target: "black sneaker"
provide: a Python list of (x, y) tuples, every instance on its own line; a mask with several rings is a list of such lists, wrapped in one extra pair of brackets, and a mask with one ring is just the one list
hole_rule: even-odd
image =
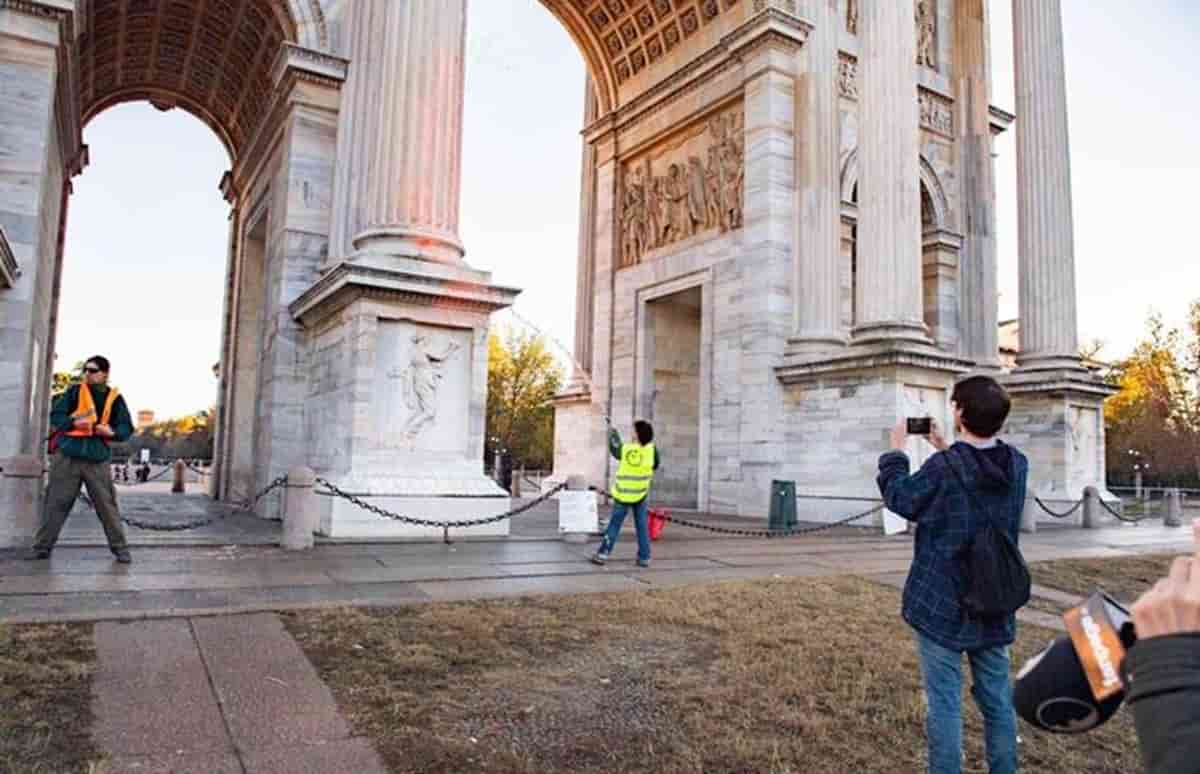
[(35, 548), (25, 554), (23, 558), (27, 561), (33, 561), (48, 560), (51, 556), (51, 550), (47, 549)]
[(122, 550), (114, 552), (117, 563), (130, 564), (132, 561), (131, 553), (127, 550)]

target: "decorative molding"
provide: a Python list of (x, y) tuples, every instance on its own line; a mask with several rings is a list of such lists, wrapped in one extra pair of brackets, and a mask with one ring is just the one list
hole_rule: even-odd
[(951, 138), (954, 136), (954, 122), (952, 101), (934, 92), (921, 88), (918, 92), (920, 127)]
[(1015, 115), (992, 104), (989, 108), (989, 115), (991, 132), (993, 136), (998, 135), (1009, 129), (1016, 118)]
[(13, 254), (2, 226), (0, 226), (0, 282), (2, 287), (9, 288), (13, 287), (21, 274), (20, 269)]
[(347, 59), (285, 41), (281, 47), (272, 69), (272, 83), (278, 86), (287, 76), (290, 69), (307, 80), (337, 88), (347, 79), (349, 64)]
[(1023, 370), (1019, 368), (1003, 377), (1001, 381), (1007, 391), (1013, 395), (1046, 394), (1057, 396), (1086, 397), (1100, 400), (1117, 393), (1118, 389), (1098, 378), (1081, 366), (1080, 368), (1065, 368), (1042, 370)]
[(972, 366), (972, 362), (929, 345), (890, 342), (883, 344), (858, 344), (847, 347), (834, 354), (829, 353), (813, 356), (786, 356), (783, 363), (775, 367), (776, 376), (781, 383), (789, 385), (810, 384), (831, 377), (840, 377), (852, 372), (877, 371), (881, 369), (912, 368), (955, 374), (967, 373)]
[(324, 274), (288, 307), (294, 318), (307, 327), (338, 312), (357, 299), (366, 298), (416, 305), (458, 309), (485, 315), (511, 306), (520, 291), (460, 277), (444, 277), (410, 271), (384, 269), (347, 262), (342, 262)]

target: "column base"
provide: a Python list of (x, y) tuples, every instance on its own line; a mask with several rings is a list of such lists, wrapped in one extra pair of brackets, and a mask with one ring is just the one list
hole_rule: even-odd
[(1058, 370), (1087, 372), (1082, 365), (1081, 359), (1076, 355), (1017, 355), (1017, 372), (1033, 372)]
[(856, 326), (852, 329), (852, 344), (871, 344), (885, 342), (909, 342), (933, 346), (933, 342), (924, 323), (912, 321), (885, 321), (861, 324)]
[(818, 355), (836, 352), (845, 348), (850, 342), (850, 337), (843, 331), (830, 330), (832, 331), (811, 331), (798, 334), (788, 339), (785, 350), (785, 357), (797, 356)]
[(463, 263), (465, 248), (456, 235), (450, 232), (402, 228), (380, 228), (365, 230), (354, 237), (353, 244), (355, 251), (366, 256), (394, 256), (455, 265)]

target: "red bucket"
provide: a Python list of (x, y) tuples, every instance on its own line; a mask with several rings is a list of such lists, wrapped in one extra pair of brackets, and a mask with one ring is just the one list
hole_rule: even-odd
[(667, 509), (657, 508), (651, 508), (648, 512), (648, 516), (649, 536), (652, 541), (657, 541), (660, 537), (666, 525), (669, 512)]

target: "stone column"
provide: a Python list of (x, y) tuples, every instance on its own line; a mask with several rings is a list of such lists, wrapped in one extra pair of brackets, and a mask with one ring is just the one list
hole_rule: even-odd
[(1026, 371), (1079, 366), (1068, 128), (1060, 0), (1013, 0), (1014, 50), (1016, 85), (1019, 247), (1020, 368)]
[(859, 22), (861, 49), (859, 61), (859, 201), (857, 301), (858, 321), (853, 333), (858, 341), (901, 340), (928, 341), (923, 318), (921, 247), (921, 209), (919, 185), (919, 118), (917, 97), (915, 28), (912, 3), (886, 0), (861, 3)]
[(813, 27), (801, 56), (806, 65), (797, 82), (797, 104), (799, 216), (797, 220), (796, 255), (794, 278), (795, 332), (789, 343), (789, 351), (805, 353), (834, 349), (847, 343), (846, 333), (841, 323), (841, 244), (840, 131), (838, 81), (838, 40), (842, 23), (838, 0), (814, 0), (811, 8)]
[(458, 238), (461, 161), (466, 0), (357, 0), (349, 5), (346, 35), (351, 62), (339, 119), (332, 241), (329, 260), (334, 263), (355, 254), (355, 261), (392, 268), (394, 263), (379, 255), (412, 257), (448, 263), (461, 263), (464, 250)]
[[(576, 324), (575, 328), (574, 357), (579, 366), (590, 369), (592, 353), (594, 236), (593, 225), (595, 210), (596, 153), (590, 141), (585, 137), (582, 150), (579, 240), (577, 270)], [(586, 79), (583, 123), (585, 129), (598, 118), (598, 102), (593, 81), (590, 76)], [(572, 381), (581, 381), (585, 375), (575, 374)]]
[(990, 115), (990, 59), (988, 45), (987, 9), (984, 0), (958, 0), (954, 22), (955, 48), (956, 94), (959, 113), (957, 123), (960, 166), (963, 241), (959, 259), (958, 311), (961, 335), (958, 352), (982, 370), (998, 370), (1000, 366), (998, 334), (998, 295), (994, 159)]

